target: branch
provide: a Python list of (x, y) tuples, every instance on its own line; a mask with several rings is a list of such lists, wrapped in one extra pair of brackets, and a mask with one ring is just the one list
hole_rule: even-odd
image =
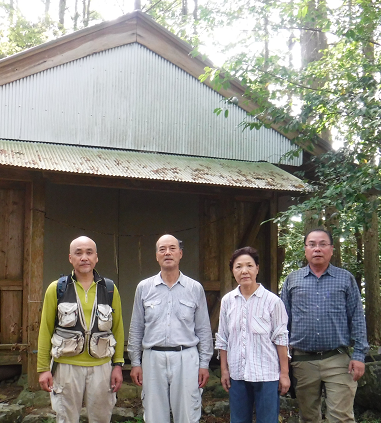
[[(322, 33), (326, 34), (327, 33), (337, 36), (337, 33), (329, 31), (324, 31), (321, 29), (316, 28), (300, 27), (279, 27), (279, 29), (290, 30), (302, 30), (315, 32)], [(358, 36), (358, 39), (365, 42), (368, 42), (375, 45), (381, 46), (381, 43), (379, 43), (374, 40), (363, 37)]]

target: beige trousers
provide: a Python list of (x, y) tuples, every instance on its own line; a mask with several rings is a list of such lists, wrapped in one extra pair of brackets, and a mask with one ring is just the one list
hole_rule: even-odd
[(351, 374), (348, 374), (348, 368), (350, 360), (347, 354), (338, 354), (323, 360), (303, 361), (296, 361), (292, 362), (294, 376), (297, 381), (296, 388), (296, 392), (300, 413), (300, 423), (319, 423), (322, 421), (321, 404), (322, 382), (324, 382), (327, 397), (326, 402), (327, 409), (326, 416), (329, 423), (354, 423), (353, 404), (358, 382), (354, 382)]
[(113, 408), (116, 401), (116, 394), (111, 392), (110, 386), (112, 369), (111, 362), (102, 365), (90, 367), (77, 366), (66, 364), (58, 364), (53, 380), (53, 390), (51, 393), (51, 402), (53, 410), (56, 412), (56, 423), (78, 423), (83, 401), (85, 400), (88, 416), (89, 423), (110, 423)]
[(144, 410), (144, 419), (146, 423), (170, 423), (170, 410), (172, 411), (174, 423), (198, 423), (201, 416), (201, 398), (202, 390), (198, 386), (199, 358), (197, 347), (192, 347), (182, 351), (169, 352), (155, 351), (148, 349), (143, 352), (142, 366), (143, 374), (142, 399)]

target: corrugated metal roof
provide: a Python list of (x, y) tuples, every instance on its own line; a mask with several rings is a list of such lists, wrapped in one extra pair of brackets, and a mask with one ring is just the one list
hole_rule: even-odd
[[(94, 54), (41, 72), (0, 87), (0, 138), (64, 144), (82, 145), (145, 151), (158, 151), (164, 153), (241, 160), (258, 161), (262, 160), (277, 164), (284, 154), (297, 148), (284, 136), (274, 130), (263, 127), (258, 130), (242, 130), (240, 123), (248, 117), (246, 111), (233, 104), (228, 105), (229, 117), (217, 116), (212, 111), (218, 107), (225, 107), (223, 96), (201, 83), (191, 75), (139, 44), (135, 43)], [(297, 166), (302, 165), (302, 155), (289, 159), (286, 164)]]
[(31, 169), (124, 178), (171, 181), (211, 185), (274, 190), (279, 191), (302, 191), (306, 189), (306, 185), (299, 179), (274, 165), (266, 162), (250, 162), (230, 160), (129, 151), (117, 149), (109, 149), (9, 140), (0, 140), (0, 165), (4, 165)]

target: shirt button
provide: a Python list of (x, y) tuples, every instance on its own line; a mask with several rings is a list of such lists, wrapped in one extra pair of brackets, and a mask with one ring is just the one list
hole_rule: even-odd
[(317, 333), (318, 336), (321, 334)]
[(319, 318), (317, 318), (317, 321), (319, 321)]

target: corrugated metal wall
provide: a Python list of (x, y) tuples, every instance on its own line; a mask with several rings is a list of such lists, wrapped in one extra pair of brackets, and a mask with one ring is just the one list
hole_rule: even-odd
[[(282, 155), (293, 148), (288, 139), (271, 129), (262, 128), (258, 131), (242, 131), (238, 126), (246, 116), (246, 112), (231, 104), (229, 119), (214, 114), (213, 110), (223, 104), (221, 96), (185, 72), (139, 44), (135, 43), (109, 50), (65, 64), (0, 87), (0, 138), (119, 148), (190, 155), (255, 161), (262, 160), (277, 163)], [(291, 160), (288, 164), (301, 165), (302, 157)]]

